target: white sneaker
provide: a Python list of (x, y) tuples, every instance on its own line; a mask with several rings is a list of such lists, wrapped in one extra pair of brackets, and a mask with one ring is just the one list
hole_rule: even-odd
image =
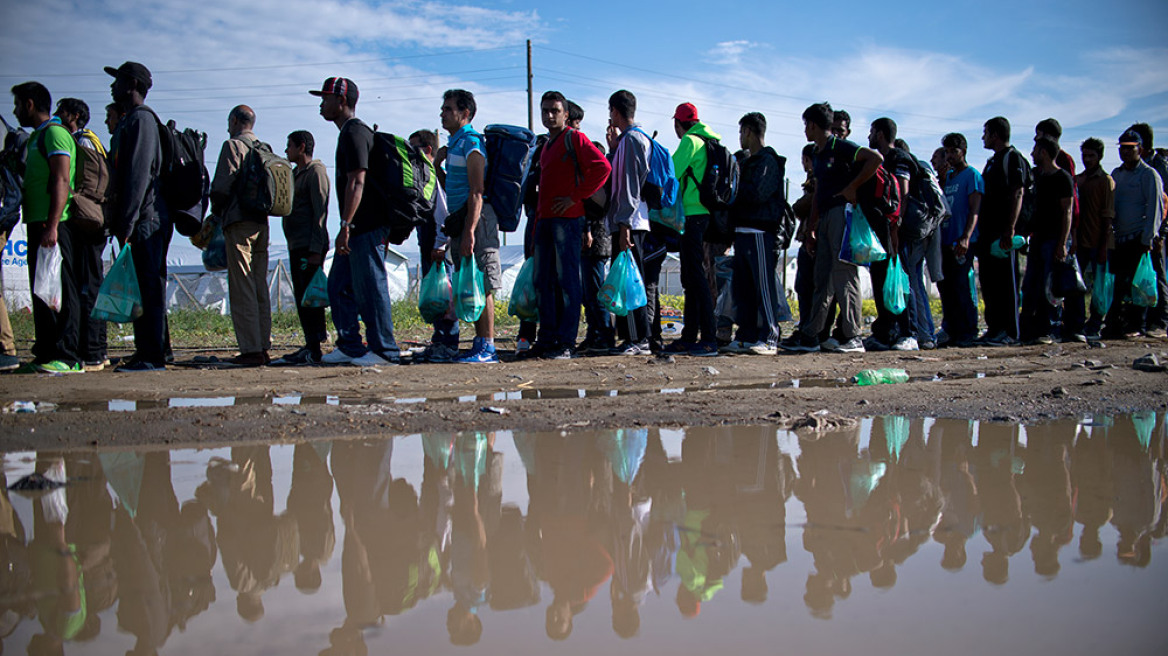
[(777, 355), (777, 347), (766, 342), (760, 342), (749, 345), (748, 352), (755, 355)]
[(338, 348), (322, 356), (321, 360), (322, 364), (333, 365), (350, 364), (354, 359), (354, 358), (344, 353), (341, 349)]
[(721, 353), (737, 354), (742, 354), (749, 353), (752, 345), (739, 340), (734, 340), (718, 349)]
[(829, 337), (820, 344), (820, 350), (831, 352), (838, 352), (841, 343), (834, 337)]
[(352, 359), (349, 364), (355, 366), (363, 367), (386, 366), (390, 366), (397, 363), (387, 360), (372, 351), (370, 351), (362, 356)]
[(849, 340), (839, 345), (834, 351), (840, 353), (863, 353), (866, 351), (862, 341), (859, 337), (854, 337)]
[(915, 351), (919, 350), (919, 345), (917, 340), (913, 337), (903, 337), (898, 340), (892, 345), (892, 349), (896, 351)]

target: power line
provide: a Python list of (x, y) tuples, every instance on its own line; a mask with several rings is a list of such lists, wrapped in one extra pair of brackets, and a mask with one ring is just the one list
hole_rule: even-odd
[[(278, 97), (290, 97), (289, 91), (263, 94), (248, 94), (244, 96), (239, 94), (224, 96), (204, 96), (194, 97), (160, 98), (154, 99), (159, 103), (168, 102), (187, 102), (208, 100), (265, 98)], [(380, 90), (387, 90), (433, 86), (433, 82), (420, 83), (382, 87), (362, 90), (362, 98), (364, 102), (371, 102), (366, 99)], [(478, 83), (492, 81), (514, 79), (513, 75), (487, 77), (464, 81)]]
[[(422, 97), (377, 99), (369, 100), (361, 99), (360, 104), (364, 106), (397, 102), (407, 102), (437, 99), (441, 96), (426, 96)], [(320, 104), (303, 104), (301, 105), (285, 105), (265, 107), (253, 107), (257, 111), (265, 111), (295, 109), (318, 108)], [(212, 109), (174, 110), (166, 110), (165, 114), (195, 114), (217, 112), (223, 112), (224, 108), (216, 108)], [(481, 92), (476, 92), (475, 97), (510, 93), (526, 93), (526, 89), (510, 89), (504, 90)]]

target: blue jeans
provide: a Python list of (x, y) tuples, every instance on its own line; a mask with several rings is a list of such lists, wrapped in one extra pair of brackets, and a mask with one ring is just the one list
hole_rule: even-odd
[[(350, 254), (335, 254), (328, 282), (332, 319), (337, 331), (337, 347), (351, 357), (360, 357), (370, 350), (382, 357), (396, 359), (401, 355), (394, 337), (390, 302), (385, 269), (385, 246), (389, 228), (384, 227), (352, 236), (349, 241)], [(359, 319), (365, 322), (368, 349), (362, 342)]]
[(930, 301), (924, 277), (924, 264), (928, 246), (928, 241), (919, 241), (901, 246), (902, 264), (909, 278), (911, 292), (907, 308), (908, 320), (913, 336), (921, 343), (934, 341), (935, 327), (931, 311)]
[(612, 315), (603, 306), (598, 299), (598, 295), (608, 271), (608, 258), (584, 254), (581, 263), (581, 272), (583, 283), (583, 301), (585, 318), (588, 326), (587, 337), (592, 343), (602, 346), (614, 346), (615, 334)]
[(536, 273), (536, 282), (539, 300), (539, 329), (537, 342), (550, 348), (574, 348), (579, 327), (583, 293), (580, 264), (582, 245), (583, 217), (566, 218), (555, 217), (551, 218), (540, 218), (535, 227)]

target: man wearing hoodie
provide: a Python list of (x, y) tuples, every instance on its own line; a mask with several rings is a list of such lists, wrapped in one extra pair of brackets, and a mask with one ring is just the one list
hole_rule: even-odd
[(680, 338), (665, 348), (666, 352), (705, 356), (718, 355), (713, 295), (708, 284), (704, 248), (704, 238), (711, 219), (710, 211), (701, 204), (699, 188), (705, 176), (707, 161), (706, 143), (710, 140), (720, 141), (721, 137), (698, 119), (696, 107), (689, 102), (677, 106), (674, 116), (675, 132), (681, 141), (673, 156), (674, 168), (678, 177), (685, 214), (685, 227), (680, 246), (680, 261), (681, 279), (685, 294), (684, 326)]
[(738, 351), (762, 355), (775, 355), (780, 335), (779, 322), (791, 320), (785, 297), (777, 283), (776, 270), (777, 263), (775, 243), (778, 229), (782, 223), (784, 200), (785, 159), (765, 144), (766, 118), (762, 113), (752, 112), (740, 118), (740, 144), (746, 157), (741, 161), (738, 193), (729, 211), (730, 222), (735, 232), (732, 287), (736, 309), (737, 336), (731, 347), (738, 347)]

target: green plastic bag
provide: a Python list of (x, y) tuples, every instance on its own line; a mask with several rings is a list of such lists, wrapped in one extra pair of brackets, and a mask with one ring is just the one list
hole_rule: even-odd
[(898, 257), (894, 257), (887, 271), (884, 282), (883, 297), (885, 306), (893, 315), (901, 315), (907, 308), (907, 297), (910, 292), (907, 274), (904, 270)]
[(121, 323), (128, 323), (142, 316), (143, 310), (140, 289), (131, 253), (131, 247), (128, 243), (121, 251), (106, 276), (99, 290), (91, 315), (92, 319)]
[(1149, 308), (1157, 305), (1158, 298), (1155, 275), (1151, 260), (1150, 253), (1144, 253), (1139, 262), (1132, 282), (1131, 295), (1132, 302), (1136, 305)]
[(456, 289), (455, 306), (456, 314), (461, 321), (472, 323), (478, 320), (485, 307), (486, 299), (483, 275), (481, 270), (477, 266), (472, 256), (463, 257), (459, 268), (456, 274)]
[(649, 209), (649, 220), (654, 223), (658, 223), (674, 230), (680, 235), (684, 233), (685, 219), (684, 204), (680, 198), (675, 204), (669, 207), (664, 207), (658, 210), (654, 209)]
[(642, 276), (629, 250), (625, 250), (618, 255), (613, 264), (598, 295), (598, 299), (607, 310), (618, 316), (625, 316), (630, 312), (646, 305), (647, 298)]
[(1109, 312), (1113, 300), (1116, 276), (1110, 272), (1109, 263), (1104, 263), (1101, 267), (1097, 264), (1093, 283), (1092, 294), (1092, 308), (1098, 315), (1103, 316)]
[(535, 275), (535, 257), (525, 259), (517, 275), (509, 301), (508, 314), (516, 317), (523, 321), (538, 321), (539, 314), (538, 297), (534, 279)]
[(908, 418), (900, 416), (885, 416), (883, 419), (883, 427), (890, 457), (893, 462), (899, 462), (901, 454), (905, 445), (909, 439), (910, 434)]
[(840, 252), (839, 259), (863, 266), (887, 259), (888, 254), (871, 228), (869, 222), (858, 205), (851, 205), (846, 211), (846, 224), (844, 237)]
[(329, 306), (329, 301), (327, 277), (323, 268), (319, 268), (308, 285), (301, 300), (301, 306), (307, 308), (324, 308)]
[(970, 290), (970, 292), (974, 307), (977, 308), (979, 301), (978, 291), (974, 269), (971, 267), (968, 273), (968, 279)]
[[(990, 253), (994, 258), (1004, 259), (1009, 255), (1009, 251), (1002, 250), (1000, 240), (994, 240), (991, 246)], [(1015, 251), (1026, 245), (1026, 238), (1020, 235), (1013, 235), (1010, 251)]]
[(420, 289), (419, 300), (419, 312), (424, 321), (432, 324), (448, 314), (453, 300), (453, 288), (444, 262), (437, 261), (432, 263), (429, 271), (423, 278)]

